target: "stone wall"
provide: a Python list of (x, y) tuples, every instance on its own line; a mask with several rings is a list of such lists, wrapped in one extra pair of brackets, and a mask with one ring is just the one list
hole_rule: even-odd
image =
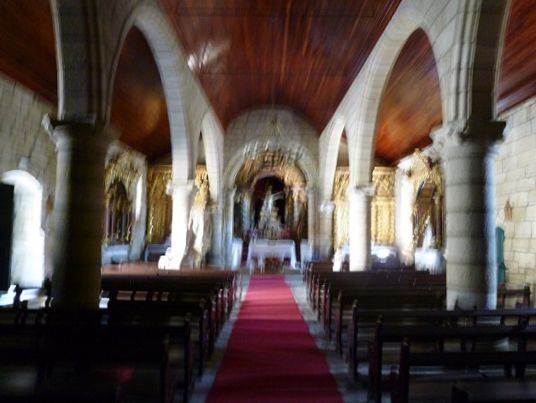
[[(56, 108), (21, 85), (0, 74), (0, 174), (13, 170), (20, 170), (27, 171), (37, 179), (43, 187), (43, 194), (44, 212), (49, 210), (45, 208), (48, 199), (51, 203), (54, 194), (56, 169), (56, 158), (55, 147), (50, 137), (41, 126), (41, 122), (45, 113), (53, 113)], [(42, 220), (47, 220), (44, 214)]]
[(506, 138), (499, 148), (499, 152), (496, 161), (497, 225), (502, 227), (505, 232), (504, 255), (506, 268), (506, 282), (511, 286), (517, 286), (527, 283), (531, 285), (534, 291), (536, 284), (536, 98), (532, 98), (515, 108), (500, 116), (499, 119), (507, 121)]

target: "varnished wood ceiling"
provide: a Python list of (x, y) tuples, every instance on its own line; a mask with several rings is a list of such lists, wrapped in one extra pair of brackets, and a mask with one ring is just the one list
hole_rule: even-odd
[(227, 0), (159, 0), (169, 15), (186, 51), (190, 67), (200, 80), (224, 127), (244, 110), (253, 107), (276, 104), (290, 107), (307, 118), (320, 133), (324, 128), (398, 6), (400, 0)]
[(149, 46), (143, 34), (136, 28), (132, 28), (126, 38), (119, 58), (113, 92), (111, 121), (121, 131), (120, 140), (131, 147), (144, 153), (150, 161), (170, 152), (170, 134), (169, 123), (164, 92), (157, 66)]
[(536, 0), (512, 0), (506, 28), (502, 58), (499, 74), (497, 112), (500, 113), (515, 106), (536, 94)]
[(376, 156), (391, 163), (413, 152), (416, 147), (423, 147), (431, 143), (429, 135), (432, 128), (441, 124), (442, 120), (442, 111), (439, 79), (435, 60), (431, 46), (425, 33), (419, 29), (410, 36), (403, 47), (395, 63), (382, 98), (376, 140)]
[(0, 0), (0, 71), (35, 92), (40, 96), (54, 104), (57, 102), (57, 76), (53, 22), (50, 8), (49, 0)]
[[(205, 89), (224, 126), (245, 109), (261, 105), (282, 104), (302, 113), (321, 132), (400, 1), (294, 0), (159, 0), (168, 13), (189, 58), (189, 63)], [(377, 152), (379, 159), (392, 163), (416, 147), (427, 144), (430, 128), (441, 122), (440, 108), (433, 56), (422, 33), (417, 33), (406, 44), (389, 79), (380, 112)], [(113, 97), (112, 122), (122, 132), (122, 140), (154, 160), (170, 151), (170, 140), (164, 93), (153, 56), (142, 34), (134, 29), (128, 35), (120, 59)], [(57, 103), (57, 78), (52, 17), (48, 0), (0, 0), (0, 72), (21, 83), (51, 103)], [(513, 0), (507, 27), (499, 80), (497, 110), (502, 113), (536, 94), (536, 5), (534, 0)]]

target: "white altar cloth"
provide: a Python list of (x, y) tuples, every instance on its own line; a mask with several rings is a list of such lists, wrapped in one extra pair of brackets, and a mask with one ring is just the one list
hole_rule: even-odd
[(253, 267), (252, 260), (253, 258), (257, 258), (258, 263), (262, 271), (264, 267), (264, 260), (268, 257), (277, 258), (283, 261), (285, 259), (290, 259), (290, 265), (292, 269), (296, 269), (296, 259), (295, 244), (293, 240), (276, 240), (258, 239), (251, 242), (248, 247), (247, 266), (251, 271)]

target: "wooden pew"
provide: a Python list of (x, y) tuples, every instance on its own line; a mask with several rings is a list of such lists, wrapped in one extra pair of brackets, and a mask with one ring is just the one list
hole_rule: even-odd
[(216, 338), (227, 316), (227, 301), (224, 297), (223, 286), (219, 279), (207, 278), (194, 278), (183, 276), (156, 277), (152, 276), (103, 276), (101, 284), (102, 284), (103, 295), (108, 297), (112, 301), (121, 299), (126, 300), (164, 301), (185, 302), (198, 302), (203, 298), (209, 311), (209, 352), (212, 353)]
[[(439, 290), (422, 288), (398, 288), (395, 287), (391, 288), (346, 289), (340, 290), (335, 315), (335, 340), (337, 352), (342, 355), (344, 348), (343, 337), (345, 326), (343, 325), (350, 323), (353, 305), (356, 299), (361, 307), (371, 309), (399, 309), (414, 310), (418, 309), (437, 310), (444, 307), (445, 293), (443, 290)], [(331, 331), (331, 313), (327, 324), (329, 333)]]
[[(487, 351), (453, 352), (414, 352), (410, 350), (410, 345), (408, 341), (404, 341), (401, 345), (398, 371), (392, 369), (391, 376), (392, 383), (391, 398), (392, 403), (406, 403), (413, 400), (410, 391), (410, 369), (417, 367), (426, 367), (435, 366), (465, 368), (467, 367), (474, 368), (476, 362), (479, 365), (486, 365), (502, 367), (509, 367), (516, 366), (519, 368), (524, 369), (528, 365), (532, 365), (536, 364), (536, 351), (523, 351), (519, 350), (513, 351)], [(427, 390), (427, 397), (431, 397), (437, 386), (432, 383)], [(483, 401), (489, 402), (493, 398), (492, 391), (484, 391), (489, 393)], [(522, 379), (525, 373), (522, 369), (515, 375)], [(518, 333), (528, 333), (529, 329), (518, 330)], [(530, 329), (530, 337), (534, 337), (535, 332)], [(534, 399), (534, 389), (532, 395)]]
[(442, 352), (444, 344), (447, 340), (458, 343), (460, 354), (474, 352), (477, 342), (493, 342), (503, 340), (508, 338), (517, 340), (517, 351), (525, 351), (528, 339), (533, 340), (536, 336), (536, 325), (519, 326), (518, 324), (512, 325), (493, 324), (461, 326), (457, 325), (440, 326), (436, 324), (416, 325), (384, 325), (380, 320), (377, 324), (373, 342), (369, 346), (369, 373), (370, 389), (376, 400), (381, 399), (381, 372), (383, 365), (383, 350), (386, 343), (399, 343), (403, 341), (419, 342), (433, 348), (434, 352)]
[(159, 373), (158, 395), (161, 402), (172, 402), (177, 389), (181, 390), (183, 401), (187, 401), (192, 391), (195, 379), (194, 372), (195, 357), (189, 317), (171, 323), (162, 321), (158, 318), (138, 317), (136, 321), (124, 320), (116, 320), (103, 312), (86, 312), (82, 313), (60, 312), (55, 310), (47, 313), (40, 356), (40, 379), (49, 379), (54, 372), (66, 370), (82, 376), (103, 371), (107, 373), (110, 369), (127, 366), (135, 369), (150, 366)]
[(107, 313), (109, 316), (109, 321), (116, 323), (124, 323), (146, 321), (148, 317), (152, 320), (157, 320), (163, 323), (169, 323), (184, 322), (189, 315), (192, 327), (192, 336), (195, 341), (198, 375), (202, 376), (208, 359), (214, 347), (211, 343), (209, 320), (209, 311), (203, 300), (196, 302), (152, 301), (135, 301), (113, 300), (108, 304)]
[(452, 386), (450, 403), (532, 403), (536, 401), (536, 383), (533, 381), (522, 380), (516, 379), (517, 380), (501, 381), (493, 380), (489, 381), (471, 382), (458, 382)]

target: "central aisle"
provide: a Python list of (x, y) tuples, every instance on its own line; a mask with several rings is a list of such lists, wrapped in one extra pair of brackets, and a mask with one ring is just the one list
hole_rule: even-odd
[(220, 368), (207, 402), (342, 402), (342, 398), (324, 357), (317, 347), (287, 285), (283, 276), (265, 276), (263, 277), (252, 277), (246, 297), (242, 305)]

